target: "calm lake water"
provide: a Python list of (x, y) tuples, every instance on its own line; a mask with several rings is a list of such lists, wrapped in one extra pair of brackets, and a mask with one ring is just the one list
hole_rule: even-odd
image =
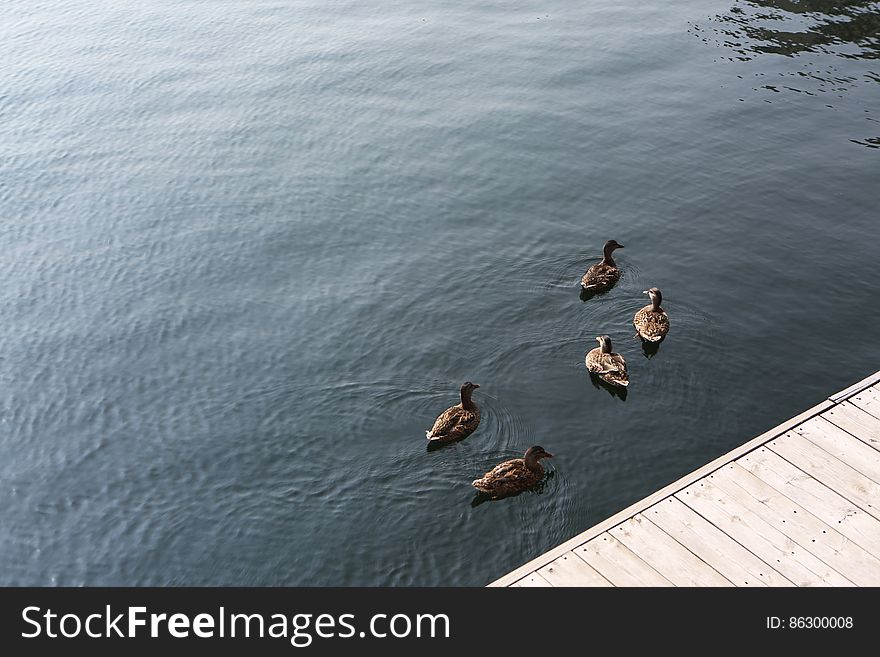
[[(482, 585), (832, 393), (879, 369), (880, 7), (877, 2), (701, 0), (666, 2), (281, 0), (5, 1), (0, 9), (0, 306), (4, 323), (0, 338), (0, 585)], [(471, 479), (536, 443), (556, 454), (544, 491), (472, 506)], [(465, 442), (428, 454), (423, 433), (468, 379), (477, 382), (483, 423)], [(631, 385), (624, 401), (590, 384), (582, 358), (606, 332), (630, 364)], [(655, 357), (646, 359), (629, 323), (652, 284), (662, 288), (673, 329)], [(623, 278), (613, 291), (583, 303), (577, 282), (609, 237), (620, 241)]]

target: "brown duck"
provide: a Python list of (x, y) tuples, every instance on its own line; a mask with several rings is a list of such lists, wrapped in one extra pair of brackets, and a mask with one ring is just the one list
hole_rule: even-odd
[(472, 400), (472, 392), (481, 386), (467, 381), (462, 384), (460, 391), (461, 397), (461, 403), (447, 409), (438, 416), (431, 429), (425, 432), (429, 442), (441, 443), (454, 442), (466, 438), (478, 427), (481, 417), (480, 410)]
[(552, 454), (548, 453), (540, 446), (532, 446), (525, 453), (523, 458), (512, 459), (497, 465), (482, 477), (473, 481), (472, 486), (482, 493), (487, 494), (490, 498), (495, 499), (515, 494), (533, 487), (543, 479), (544, 469), (539, 460), (546, 458), (552, 458)]
[(643, 292), (649, 295), (651, 303), (637, 311), (633, 319), (633, 323), (640, 337), (647, 342), (659, 342), (667, 335), (670, 325), (668, 316), (665, 310), (661, 307), (662, 299), (661, 291), (655, 286)]
[(585, 363), (588, 371), (597, 375), (602, 380), (612, 385), (625, 387), (629, 384), (625, 359), (622, 355), (613, 352), (610, 335), (597, 336), (600, 347), (593, 349), (586, 354)]
[(624, 245), (620, 244), (615, 240), (609, 240), (604, 244), (603, 251), (603, 259), (598, 263), (591, 266), (582, 277), (581, 286), (585, 291), (594, 292), (599, 292), (608, 289), (612, 286), (620, 279), (621, 273), (612, 256), (613, 251), (619, 248), (624, 248)]

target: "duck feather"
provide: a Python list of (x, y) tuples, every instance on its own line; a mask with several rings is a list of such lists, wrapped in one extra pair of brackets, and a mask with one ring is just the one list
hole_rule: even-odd
[(638, 310), (633, 319), (633, 323), (640, 337), (649, 342), (657, 342), (663, 339), (669, 331), (669, 319), (667, 313), (661, 309), (654, 311), (652, 303)]
[(609, 353), (602, 352), (601, 346), (590, 351), (586, 354), (585, 361), (586, 366), (589, 372), (596, 374), (601, 379), (611, 384), (621, 386), (628, 386), (628, 376), (626, 363), (624, 358), (621, 354), (613, 352)]
[(602, 261), (591, 266), (582, 277), (581, 286), (587, 290), (595, 290), (607, 288), (613, 285), (620, 279), (621, 273), (618, 267)]
[(481, 415), (478, 407), (472, 403), (473, 408), (469, 410), (464, 408), (461, 403), (451, 407), (442, 412), (435, 421), (431, 429), (426, 432), (426, 438), (431, 441), (452, 442), (463, 439), (472, 433), (480, 423)]
[(473, 481), (472, 486), (481, 492), (494, 497), (502, 497), (528, 489), (540, 482), (544, 474), (544, 467), (537, 462), (534, 469), (528, 468), (523, 457), (506, 461), (496, 466), (482, 477)]

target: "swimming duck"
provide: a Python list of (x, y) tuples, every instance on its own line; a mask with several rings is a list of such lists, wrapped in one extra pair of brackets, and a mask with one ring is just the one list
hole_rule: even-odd
[(582, 277), (581, 285), (584, 290), (594, 292), (602, 291), (611, 287), (619, 280), (621, 273), (612, 256), (614, 250), (620, 248), (624, 248), (624, 245), (620, 244), (615, 240), (609, 240), (604, 244), (603, 251), (603, 260), (591, 266)]
[(588, 371), (597, 375), (602, 380), (610, 384), (624, 387), (628, 386), (628, 377), (625, 360), (623, 356), (612, 351), (611, 338), (607, 335), (603, 335), (596, 338), (600, 346), (586, 353), (585, 362)]
[(666, 311), (661, 308), (662, 298), (661, 291), (655, 286), (643, 292), (649, 295), (652, 303), (637, 311), (634, 316), (633, 323), (640, 337), (644, 340), (650, 342), (658, 342), (664, 338), (669, 330), (669, 319)]
[(475, 430), (479, 424), (481, 417), (480, 410), (472, 400), (472, 392), (480, 386), (467, 380), (460, 388), (461, 403), (447, 409), (438, 416), (431, 429), (426, 432), (427, 441), (439, 443), (454, 442), (465, 438)]
[(472, 486), (482, 493), (489, 495), (493, 499), (504, 497), (521, 492), (538, 484), (544, 476), (544, 469), (539, 460), (546, 458), (552, 458), (552, 454), (548, 453), (540, 446), (532, 446), (525, 453), (523, 458), (511, 459), (497, 465), (482, 477), (473, 481)]

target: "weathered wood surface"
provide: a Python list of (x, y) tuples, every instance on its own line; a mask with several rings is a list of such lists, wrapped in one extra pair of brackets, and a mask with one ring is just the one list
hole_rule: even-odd
[(537, 572), (553, 586), (586, 586), (609, 587), (613, 585), (585, 561), (573, 553), (569, 553), (558, 558)]
[(663, 577), (658, 571), (648, 564), (610, 534), (604, 533), (574, 551), (579, 556), (593, 567), (610, 582), (616, 586), (673, 586), (672, 582)]
[(737, 586), (793, 586), (792, 582), (759, 558), (731, 537), (675, 497), (671, 496), (644, 512), (652, 521), (676, 540)]

